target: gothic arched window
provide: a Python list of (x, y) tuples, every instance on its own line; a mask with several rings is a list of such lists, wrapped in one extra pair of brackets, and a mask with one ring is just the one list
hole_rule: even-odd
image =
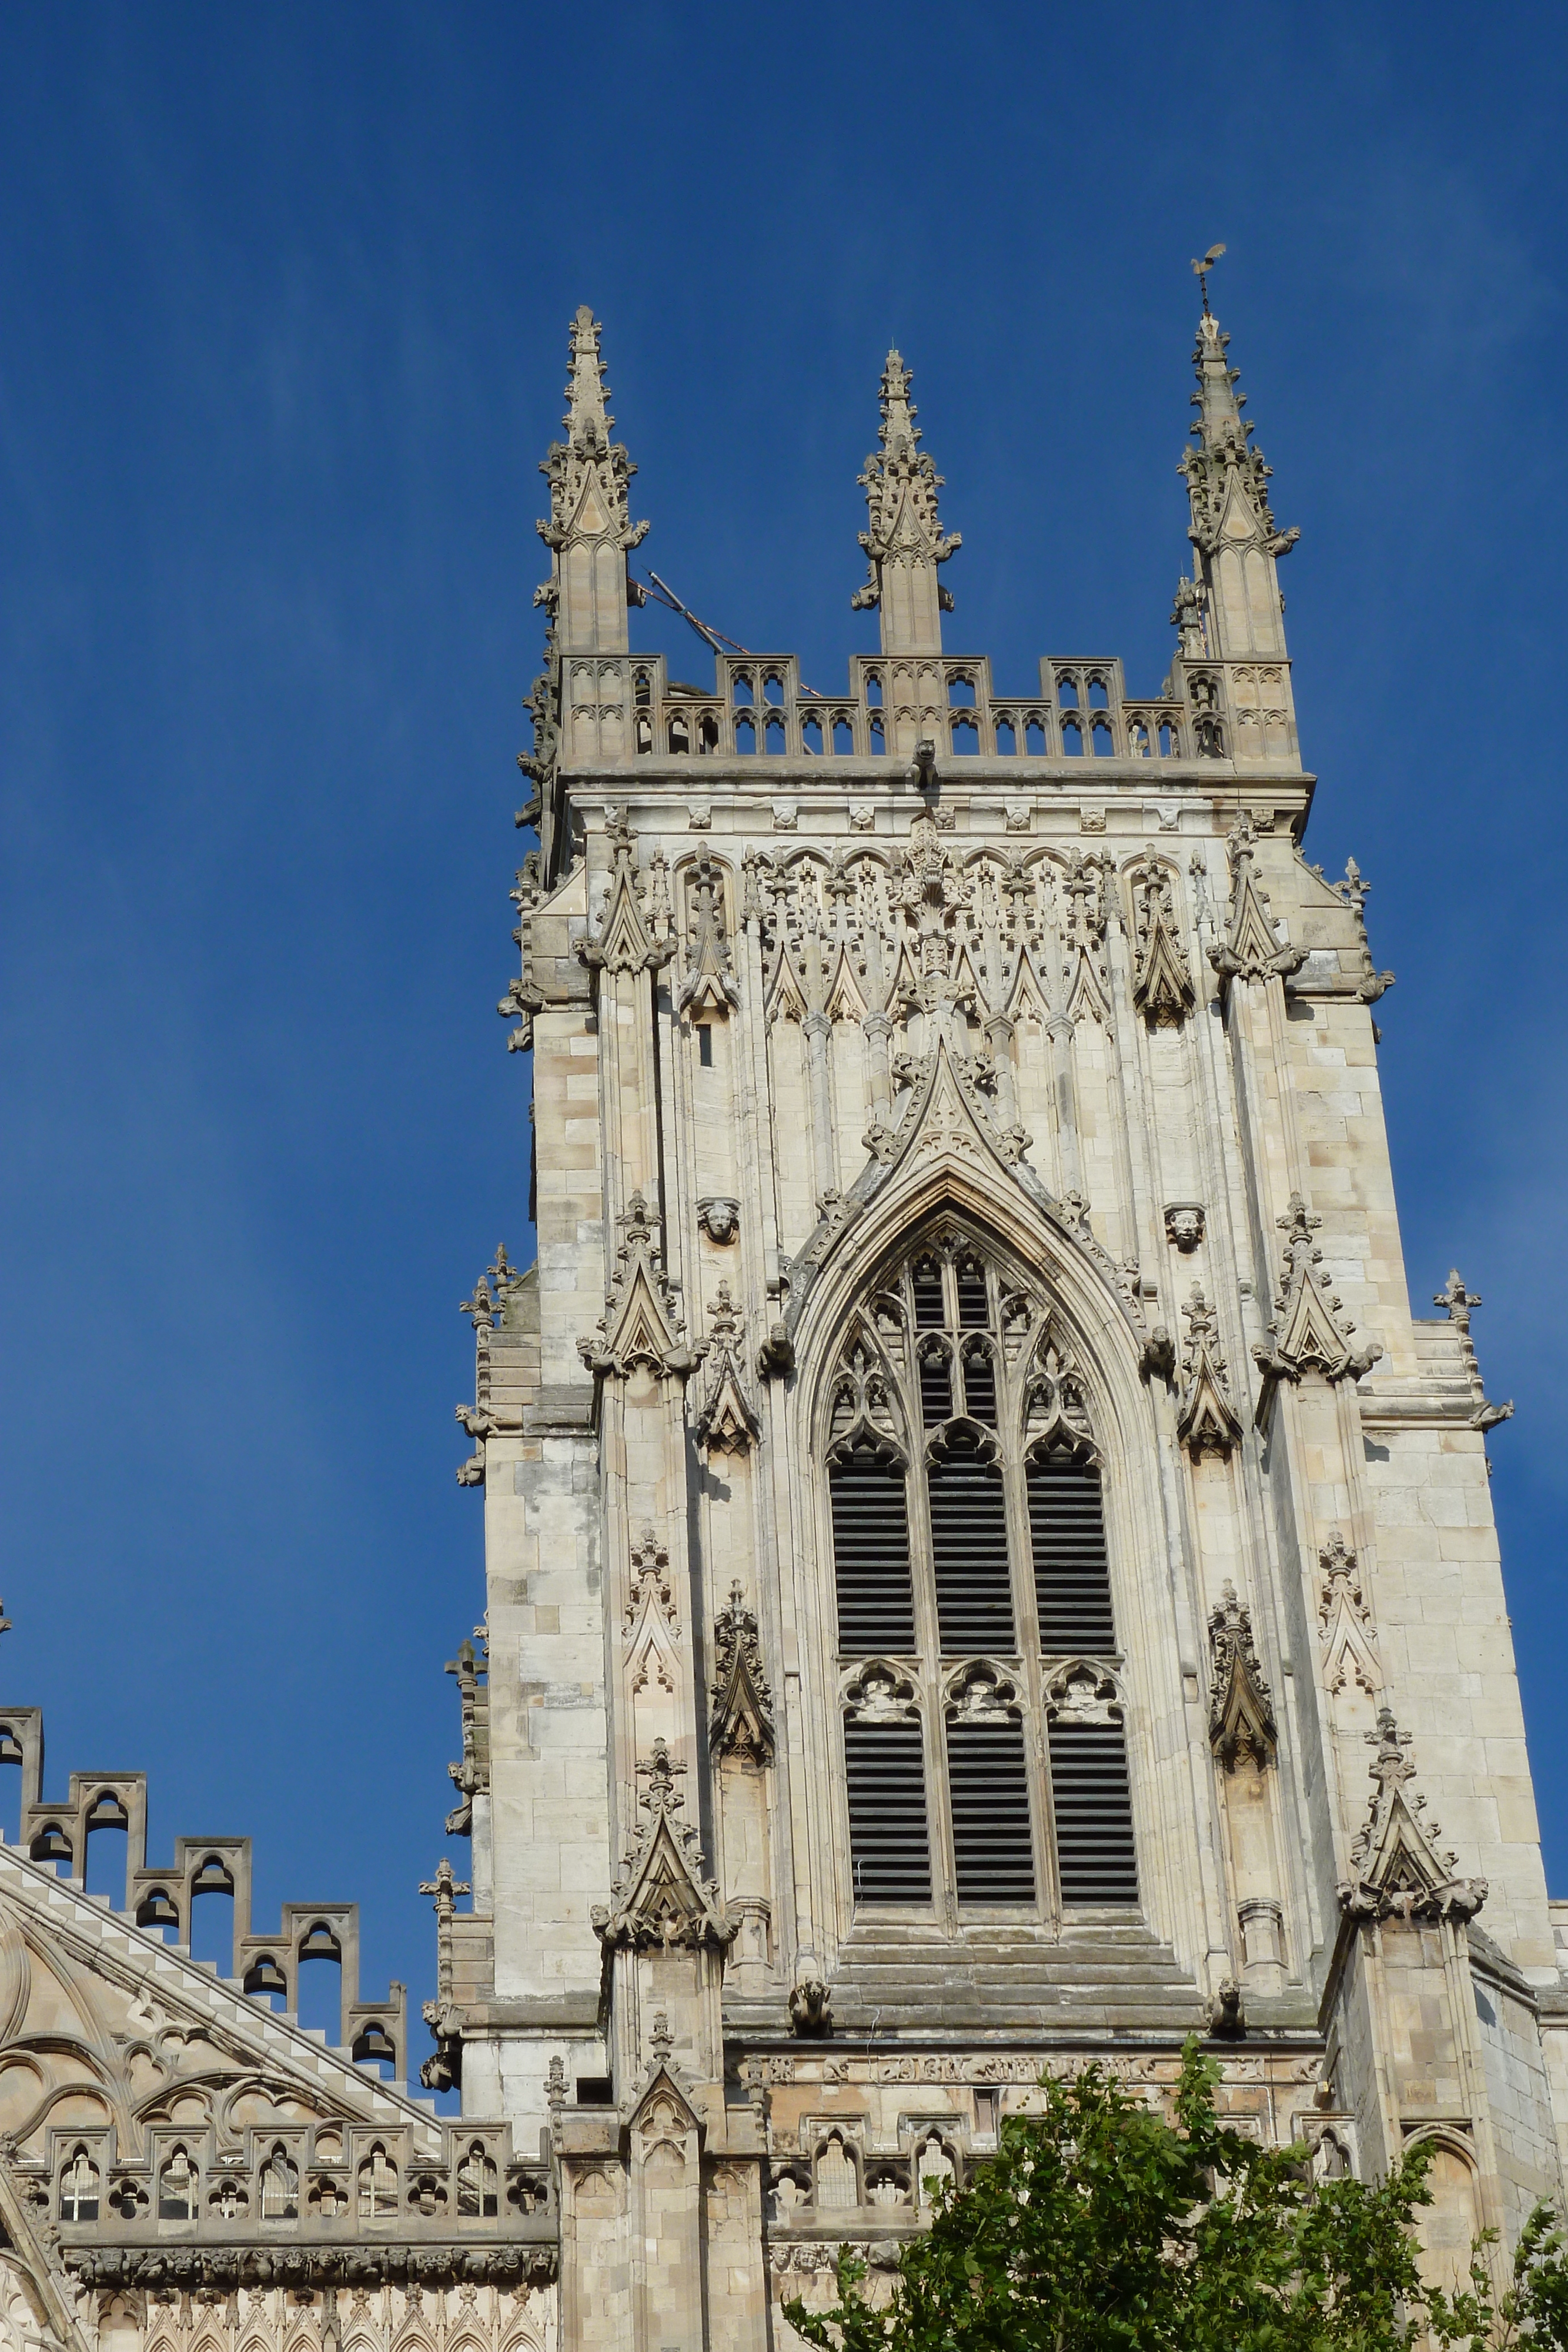
[(912, 1250), (856, 1323), (831, 1384), (827, 1444), (852, 1882), (856, 1906), (1040, 1910), (1135, 1905), (1138, 1896), (1101, 1472), (1079, 1370), (1042, 1295), (1020, 1285), (960, 1232), (948, 1230)]

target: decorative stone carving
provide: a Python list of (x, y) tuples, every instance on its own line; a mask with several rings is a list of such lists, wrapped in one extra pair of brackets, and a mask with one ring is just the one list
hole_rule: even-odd
[(1229, 1773), (1243, 1757), (1249, 1757), (1260, 1770), (1265, 1769), (1277, 1752), (1278, 1736), (1270, 1691), (1254, 1647), (1249, 1611), (1239, 1602), (1233, 1585), (1225, 1584), (1223, 1602), (1209, 1615), (1209, 1633), (1212, 1669), (1208, 1734), (1213, 1752)]
[(671, 1757), (664, 1740), (656, 1740), (650, 1759), (639, 1765), (641, 1826), (628, 1851), (610, 1906), (592, 1906), (590, 1917), (602, 1945), (630, 1949), (706, 1948), (723, 1953), (737, 1931), (721, 1906), (716, 1884), (703, 1877), (696, 1830), (680, 1820), (685, 1800), (675, 1784), (685, 1765)]
[(859, 1720), (879, 1723), (896, 1723), (919, 1720), (919, 1706), (914, 1683), (904, 1669), (884, 1660), (870, 1659), (860, 1665), (846, 1678), (841, 1700), (845, 1714)]
[(1479, 1296), (1469, 1293), (1458, 1269), (1451, 1270), (1444, 1291), (1434, 1296), (1434, 1304), (1445, 1308), (1449, 1320), (1458, 1328), (1475, 1407), (1471, 1424), (1485, 1432), (1511, 1417), (1515, 1409), (1512, 1401), (1492, 1403), (1486, 1397), (1470, 1329), (1470, 1312), (1483, 1303)]
[(689, 1013), (708, 1011), (723, 1017), (739, 1001), (738, 989), (731, 972), (731, 961), (724, 914), (724, 876), (706, 846), (699, 853), (686, 877), (687, 975), (680, 992), (679, 1006)]
[(739, 1202), (735, 1197), (708, 1195), (698, 1200), (697, 1215), (700, 1227), (709, 1239), (718, 1246), (727, 1246), (735, 1238), (738, 1230)]
[(1371, 1612), (1364, 1594), (1354, 1550), (1348, 1549), (1337, 1530), (1319, 1553), (1322, 1585), (1319, 1610), (1320, 1637), (1323, 1648), (1322, 1676), (1325, 1688), (1332, 1694), (1343, 1689), (1353, 1677), (1368, 1695), (1375, 1696), (1383, 1685)]
[(500, 1425), (491, 1407), (491, 1331), (506, 1318), (514, 1297), (527, 1277), (510, 1264), (504, 1243), (497, 1249), (496, 1259), (476, 1284), (472, 1297), (460, 1303), (460, 1310), (471, 1321), (476, 1336), (476, 1402), (472, 1407), (459, 1403), (455, 1410), (456, 1420), (477, 1444), (474, 1455), (458, 1466), (455, 1475), (460, 1486), (483, 1486), (486, 1473), (485, 1442)]
[(598, 1337), (580, 1339), (578, 1350), (587, 1367), (598, 1375), (626, 1378), (639, 1364), (656, 1373), (685, 1378), (696, 1360), (686, 1338), (675, 1287), (664, 1274), (662, 1233), (642, 1192), (633, 1193), (625, 1214), (617, 1221), (619, 1242), (604, 1315), (597, 1328)]
[[(552, 581), (535, 597), (550, 612), (552, 625), (568, 648), (596, 645), (612, 653), (625, 646), (626, 557), (646, 536), (648, 523), (630, 523), (627, 489), (635, 470), (623, 446), (608, 439), (614, 419), (607, 414), (598, 323), (587, 305), (580, 308), (572, 323), (565, 442), (551, 443), (540, 468), (550, 486), (550, 516), (536, 526), (554, 559)], [(606, 572), (613, 584), (608, 607), (602, 602)], [(602, 550), (612, 554), (608, 566), (595, 560)]]
[(1164, 1211), (1165, 1230), (1168, 1241), (1185, 1255), (1189, 1254), (1203, 1241), (1205, 1234), (1205, 1209), (1201, 1203), (1190, 1202), (1167, 1203)]
[(1282, 978), (1300, 970), (1306, 958), (1307, 949), (1280, 940), (1270, 909), (1270, 900), (1255, 873), (1255, 830), (1249, 814), (1244, 810), (1227, 840), (1231, 887), (1224, 937), (1208, 950), (1209, 961), (1224, 985), (1236, 978), (1261, 982), (1274, 975)]
[(1083, 1383), (1073, 1351), (1050, 1321), (1038, 1343), (1026, 1399), (1026, 1444), (1049, 1449), (1060, 1446), (1093, 1459), (1093, 1439)]
[(793, 1370), (795, 1362), (794, 1344), (786, 1321), (776, 1318), (769, 1326), (768, 1333), (758, 1352), (757, 1366), (758, 1376), (764, 1379), (787, 1379)]
[(1123, 1718), (1121, 1697), (1114, 1675), (1102, 1661), (1080, 1658), (1064, 1662), (1052, 1672), (1044, 1687), (1048, 1717), (1082, 1724), (1119, 1724)]
[(1148, 849), (1142, 863), (1133, 867), (1129, 876), (1133, 908), (1134, 945), (1133, 1002), (1151, 1028), (1166, 1025), (1180, 1026), (1195, 1001), (1194, 986), (1176, 928), (1169, 870)]
[(710, 1748), (716, 1760), (730, 1756), (761, 1768), (772, 1762), (776, 1748), (772, 1696), (763, 1665), (756, 1615), (745, 1606), (743, 1589), (738, 1582), (732, 1587), (729, 1606), (716, 1621)]
[(476, 1654), (472, 1641), (465, 1639), (444, 1670), (457, 1678), (463, 1751), (461, 1761), (448, 1766), (449, 1774), (463, 1801), (446, 1817), (445, 1827), (448, 1835), (471, 1835), (474, 1798), (490, 1793), (489, 1698), (487, 1681), (487, 1636), (482, 1624), (474, 1630), (482, 1648)]
[(612, 858), (611, 883), (601, 922), (591, 940), (578, 949), (582, 961), (591, 968), (612, 975), (656, 969), (667, 961), (674, 950), (673, 940), (656, 935), (651, 909), (645, 903), (650, 896), (637, 871), (634, 835), (622, 818), (611, 834)]
[(1308, 1368), (1316, 1368), (1332, 1383), (1348, 1376), (1359, 1381), (1380, 1359), (1384, 1350), (1376, 1341), (1352, 1348), (1354, 1323), (1343, 1314), (1329, 1275), (1319, 1271), (1322, 1254), (1312, 1238), (1322, 1219), (1309, 1213), (1300, 1192), (1291, 1194), (1287, 1213), (1275, 1221), (1287, 1236), (1270, 1342), (1254, 1343), (1252, 1353), (1265, 1379), (1257, 1413), (1260, 1426), (1274, 1386), (1280, 1380), (1298, 1381)]
[(819, 1977), (806, 1977), (790, 1989), (789, 2002), (791, 2032), (800, 2039), (821, 2039), (831, 2036), (832, 2030), (830, 1989)]
[(1202, 1288), (1195, 1284), (1188, 1303), (1181, 1309), (1189, 1328), (1183, 1360), (1184, 1386), (1177, 1416), (1177, 1435), (1195, 1462), (1209, 1453), (1227, 1457), (1241, 1437), (1240, 1423), (1230, 1402), (1225, 1357), (1220, 1349), (1218, 1317), (1206, 1301)]
[(630, 1591), (622, 1625), (623, 1636), (630, 1642), (643, 1617), (655, 1613), (670, 1632), (678, 1633), (678, 1620), (668, 1550), (653, 1527), (648, 1525), (632, 1549), (630, 1558)]
[(1208, 2029), (1211, 2038), (1239, 2040), (1245, 2038), (1247, 2028), (1241, 1987), (1235, 1979), (1227, 1978), (1219, 1984), (1210, 2007)]
[[(1271, 514), (1267, 488), (1271, 470), (1248, 439), (1251, 427), (1242, 423), (1225, 352), (1230, 340), (1207, 310), (1207, 299), (1193, 358), (1201, 391), (1195, 397), (1201, 421), (1193, 426), (1194, 445), (1185, 455), (1180, 468), (1187, 483), (1191, 510), (1190, 539), (1204, 554), (1213, 556), (1223, 543), (1233, 548), (1253, 544), (1272, 559), (1284, 555), (1299, 541), (1299, 529), (1280, 531)], [(1182, 628), (1184, 653), (1200, 598), (1182, 595), (1192, 584), (1184, 580), (1178, 587), (1176, 622)]]
[(960, 534), (943, 535), (939, 520), (937, 492), (943, 482), (929, 456), (916, 448), (922, 437), (915, 422), (917, 412), (909, 396), (911, 375), (895, 349), (889, 352), (881, 384), (880, 448), (869, 456), (860, 480), (867, 494), (868, 529), (858, 536), (868, 559), (868, 581), (851, 599), (852, 610), (881, 608), (883, 651), (936, 651), (940, 647), (939, 612), (953, 609), (952, 594), (937, 583), (936, 571), (961, 545)]
[(1377, 1753), (1368, 1771), (1375, 1785), (1369, 1812), (1351, 1848), (1351, 1877), (1337, 1889), (1342, 1907), (1354, 1919), (1365, 1924), (1391, 1917), (1463, 1923), (1473, 1917), (1486, 1901), (1487, 1881), (1456, 1877), (1457, 1855), (1438, 1851), (1439, 1825), (1418, 1818), (1426, 1800), (1406, 1798), (1406, 1788), (1416, 1770), (1405, 1752), (1413, 1736), (1400, 1731), (1391, 1707), (1379, 1709), (1376, 1729), (1364, 1736)]
[(732, 1299), (727, 1282), (720, 1283), (716, 1299), (710, 1304), (707, 1342), (707, 1391), (696, 1422), (696, 1436), (707, 1452), (744, 1451), (758, 1441), (761, 1424), (747, 1392), (742, 1368), (741, 1340), (742, 1322)]
[(1363, 877), (1354, 857), (1347, 857), (1345, 875), (1342, 883), (1333, 887), (1355, 914), (1359, 932), (1364, 972), (1355, 994), (1369, 1005), (1377, 1003), (1396, 982), (1396, 974), (1392, 971), (1378, 971), (1374, 965), (1364, 918), (1364, 903), (1372, 887)]
[(508, 1051), (528, 1050), (532, 1045), (532, 1018), (545, 1002), (534, 978), (532, 933), (535, 910), (543, 894), (539, 852), (528, 852), (517, 872), (514, 888), (509, 895), (518, 910), (518, 921), (512, 935), (521, 956), (521, 972), (512, 980), (496, 1009), (501, 1017), (518, 1020), (520, 1024), (507, 1038)]

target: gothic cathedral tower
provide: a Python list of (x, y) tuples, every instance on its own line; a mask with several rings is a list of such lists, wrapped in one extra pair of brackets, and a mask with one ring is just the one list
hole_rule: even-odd
[(1313, 790), (1298, 745), (1268, 477), (1206, 299), (1186, 477), (1193, 562), (1176, 596), (1176, 656), (1157, 697), (1130, 696), (1114, 657), (1049, 657), (1021, 696), (944, 643), (946, 535), (902, 358), (888, 354), (862, 538), (882, 640), (832, 698), (806, 690), (792, 657), (716, 651), (711, 689), (628, 652), (631, 465), (606, 413), (597, 321), (576, 315), (565, 438), (549, 451), (549, 666), (534, 689), (537, 850), (517, 877), (521, 971), (502, 1007), (533, 1054), (537, 1266), (482, 1285), (473, 1479), (486, 1488), (489, 1664), (487, 1788), (473, 1795), (474, 1910), (444, 1929), (455, 1996), (440, 2025), (475, 2116), (503, 2114), (556, 2152), (565, 2345), (761, 2347), (789, 2340), (777, 2299), (817, 2287), (842, 2238), (896, 2247), (937, 2178), (962, 2178), (1040, 2073), (1092, 2052), (1158, 2085), (1195, 2027), (1227, 2049), (1227, 2097), (1270, 2137), (1306, 2136), (1322, 2165), (1376, 2171), (1412, 2134), (1437, 2138), (1435, 2259), (1559, 2185), (1547, 2053), (1561, 2000), (1488, 1486), (1485, 1399), (1457, 1275), (1434, 1321), (1411, 1319), (1382, 1119), (1362, 878), (1330, 883), (1300, 851)]
[[(886, 2272), (943, 2181), (961, 2183), (1050, 2071), (1096, 2057), (1159, 2101), (1190, 2033), (1209, 2037), (1231, 2116), (1332, 2171), (1377, 2175), (1413, 2137), (1434, 2143), (1427, 2260), (1452, 2275), (1483, 2227), (1507, 2242), (1537, 2196), (1561, 2196), (1568, 2109), (1568, 1907), (1548, 1903), (1486, 1468), (1490, 1427), (1462, 1279), (1411, 1318), (1381, 1106), (1364, 882), (1303, 862), (1313, 779), (1301, 762), (1277, 569), (1289, 546), (1206, 298), (1186, 476), (1193, 563), (1176, 593), (1176, 654), (1157, 696), (1130, 696), (1113, 656), (1046, 656), (1030, 691), (999, 691), (985, 656), (946, 650), (947, 534), (900, 354), (887, 356), (862, 540), (881, 638), (834, 697), (803, 688), (794, 658), (716, 648), (711, 689), (629, 649), (632, 463), (612, 435), (592, 313), (572, 323), (565, 437), (549, 449), (548, 662), (532, 692), (535, 849), (517, 877), (520, 969), (500, 1007), (533, 1063), (535, 1265), (497, 1258), (465, 1303), (477, 1349), (463, 1483), (484, 1494), (487, 1616), (455, 1659), (464, 1742), (449, 1828), (472, 1864), (433, 1873), (439, 1972), (424, 2087), (461, 2096), (447, 2116), (413, 2089), (403, 1991), (361, 2000), (352, 1905), (284, 1905), (277, 1931), (252, 1919), (247, 1841), (178, 1839), (168, 1866), (148, 1857), (142, 1776), (72, 1773), (64, 1801), (46, 1797), (39, 1711), (0, 1708), (0, 1759), (21, 1767), (20, 1841), (0, 1843), (0, 2352), (771, 2352), (797, 2341), (781, 2304), (827, 2301), (841, 2242)], [(300, 1969), (330, 1959), (343, 1975), (338, 2045), (298, 2026)], [(232, 1971), (192, 1959), (192, 1911), (214, 1890), (234, 1898)], [(105, 1825), (128, 1832), (124, 1905), (87, 1895), (88, 1840)]]

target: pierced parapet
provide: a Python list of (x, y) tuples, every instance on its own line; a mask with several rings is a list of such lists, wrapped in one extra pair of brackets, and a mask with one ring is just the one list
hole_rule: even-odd
[(297, 2022), (300, 1964), (329, 1958), (340, 1965), (342, 2056), (356, 2063), (390, 2064), (394, 2081), (404, 2081), (407, 2063), (406, 1995), (395, 1983), (383, 2000), (363, 2000), (359, 1992), (359, 1914), (355, 1904), (284, 1904), (276, 1935), (252, 1929), (252, 1845), (246, 1837), (176, 1838), (172, 1863), (160, 1867), (147, 1862), (147, 1779), (141, 1773), (71, 1773), (63, 1802), (43, 1796), (44, 1737), (39, 1709), (0, 1709), (0, 1759), (21, 1766), (20, 1845), (32, 1863), (54, 1866), (57, 1877), (79, 1892), (86, 1890), (88, 1841), (98, 1829), (123, 1830), (127, 1837), (124, 1899), (110, 1908), (129, 1924), (172, 1942), (174, 1950), (189, 1957), (194, 1905), (205, 1894), (225, 1894), (233, 1903), (233, 1985), (268, 2006), (281, 1995), (285, 2020)]

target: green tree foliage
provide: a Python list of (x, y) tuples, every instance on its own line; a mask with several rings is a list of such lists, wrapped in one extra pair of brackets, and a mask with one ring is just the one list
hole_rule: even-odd
[(998, 2153), (958, 2195), (939, 2194), (934, 2225), (904, 2249), (888, 2303), (878, 2308), (864, 2298), (865, 2265), (845, 2251), (839, 2261), (837, 2309), (815, 2315), (795, 2301), (786, 2314), (809, 2344), (857, 2352), (1412, 2352), (1429, 2344), (1470, 2352), (1568, 2347), (1568, 2261), (1549, 2211), (1539, 2210), (1524, 2231), (1507, 2290), (1497, 2292), (1487, 2243), (1476, 2247), (1468, 2291), (1451, 2298), (1423, 2285), (1412, 2225), (1417, 2208), (1430, 2201), (1419, 2145), (1380, 2183), (1312, 2179), (1304, 2148), (1270, 2149), (1220, 2123), (1214, 2105), (1219, 2069), (1191, 2042), (1185, 2050), (1172, 2123), (1094, 2065), (1070, 2081), (1042, 2080), (1043, 2111), (1004, 2120)]

